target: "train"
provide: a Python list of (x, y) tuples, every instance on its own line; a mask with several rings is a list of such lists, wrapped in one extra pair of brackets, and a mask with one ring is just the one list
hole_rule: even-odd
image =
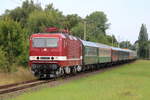
[(134, 60), (138, 57), (136, 51), (131, 50), (127, 49), (123, 49), (111, 46), (105, 44), (92, 42), (90, 41), (86, 41), (72, 35), (66, 30), (61, 30), (57, 28), (53, 27), (51, 28), (47, 28), (45, 32), (43, 33), (39, 33), (33, 34), (30, 36), (29, 57), (29, 65), (31, 70), (34, 75), (35, 76), (39, 78), (50, 78), (59, 77), (64, 75), (75, 74), (83, 71), (96, 69), (99, 68), (104, 67), (109, 65), (109, 66), (117, 64), (126, 63)]

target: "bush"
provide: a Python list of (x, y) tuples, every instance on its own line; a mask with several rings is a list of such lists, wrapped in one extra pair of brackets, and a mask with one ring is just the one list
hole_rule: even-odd
[(1, 56), (0, 63), (0, 71), (5, 71), (6, 72), (10, 71), (10, 69), (8, 65), (7, 57), (6, 56), (6, 52), (2, 50), (2, 47), (0, 47), (0, 58)]

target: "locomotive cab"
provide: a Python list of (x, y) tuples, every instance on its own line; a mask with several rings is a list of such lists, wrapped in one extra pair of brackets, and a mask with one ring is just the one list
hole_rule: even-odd
[(34, 75), (41, 78), (43, 77), (47, 77), (47, 75), (53, 75), (55, 71), (59, 70), (59, 66), (60, 66), (58, 62), (59, 61), (61, 60), (59, 59), (64, 59), (62, 58), (66, 56), (63, 56), (61, 51), (62, 49), (61, 42), (62, 44), (62, 39), (61, 34), (33, 34), (30, 39), (30, 51), (29, 53), (30, 57), (29, 57), (31, 69)]
[(81, 51), (82, 47), (81, 42), (79, 39), (72, 36), (68, 34), (65, 34), (61, 32), (57, 32), (59, 33), (45, 33), (35, 34), (31, 35), (30, 40), (29, 64), (34, 75), (40, 78), (49, 78), (59, 76), (65, 73), (70, 73), (70, 70), (75, 67), (75, 68), (80, 65), (82, 64), (82, 53)]

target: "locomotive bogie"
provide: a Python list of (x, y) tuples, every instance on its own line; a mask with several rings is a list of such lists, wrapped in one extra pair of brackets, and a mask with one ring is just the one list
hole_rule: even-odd
[(32, 64), (31, 69), (31, 70), (35, 76), (42, 78), (44, 78), (49, 77), (47, 78), (53, 77), (56, 73), (54, 72), (58, 72), (60, 69), (60, 67), (56, 64), (49, 64), (41, 63), (43, 64), (39, 63), (41, 64)]

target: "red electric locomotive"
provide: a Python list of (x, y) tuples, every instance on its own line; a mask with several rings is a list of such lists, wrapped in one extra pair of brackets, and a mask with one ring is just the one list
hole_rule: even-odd
[(35, 74), (34, 75), (40, 78), (55, 77), (63, 75), (65, 72), (65, 74), (69, 74), (72, 72), (81, 71), (82, 57), (82, 45), (81, 41), (77, 38), (73, 36), (66, 33), (67, 31), (56, 29), (58, 28), (48, 28), (46, 31), (49, 33), (43, 33), (33, 34), (30, 38), (29, 63), (31, 67), (31, 71)]

